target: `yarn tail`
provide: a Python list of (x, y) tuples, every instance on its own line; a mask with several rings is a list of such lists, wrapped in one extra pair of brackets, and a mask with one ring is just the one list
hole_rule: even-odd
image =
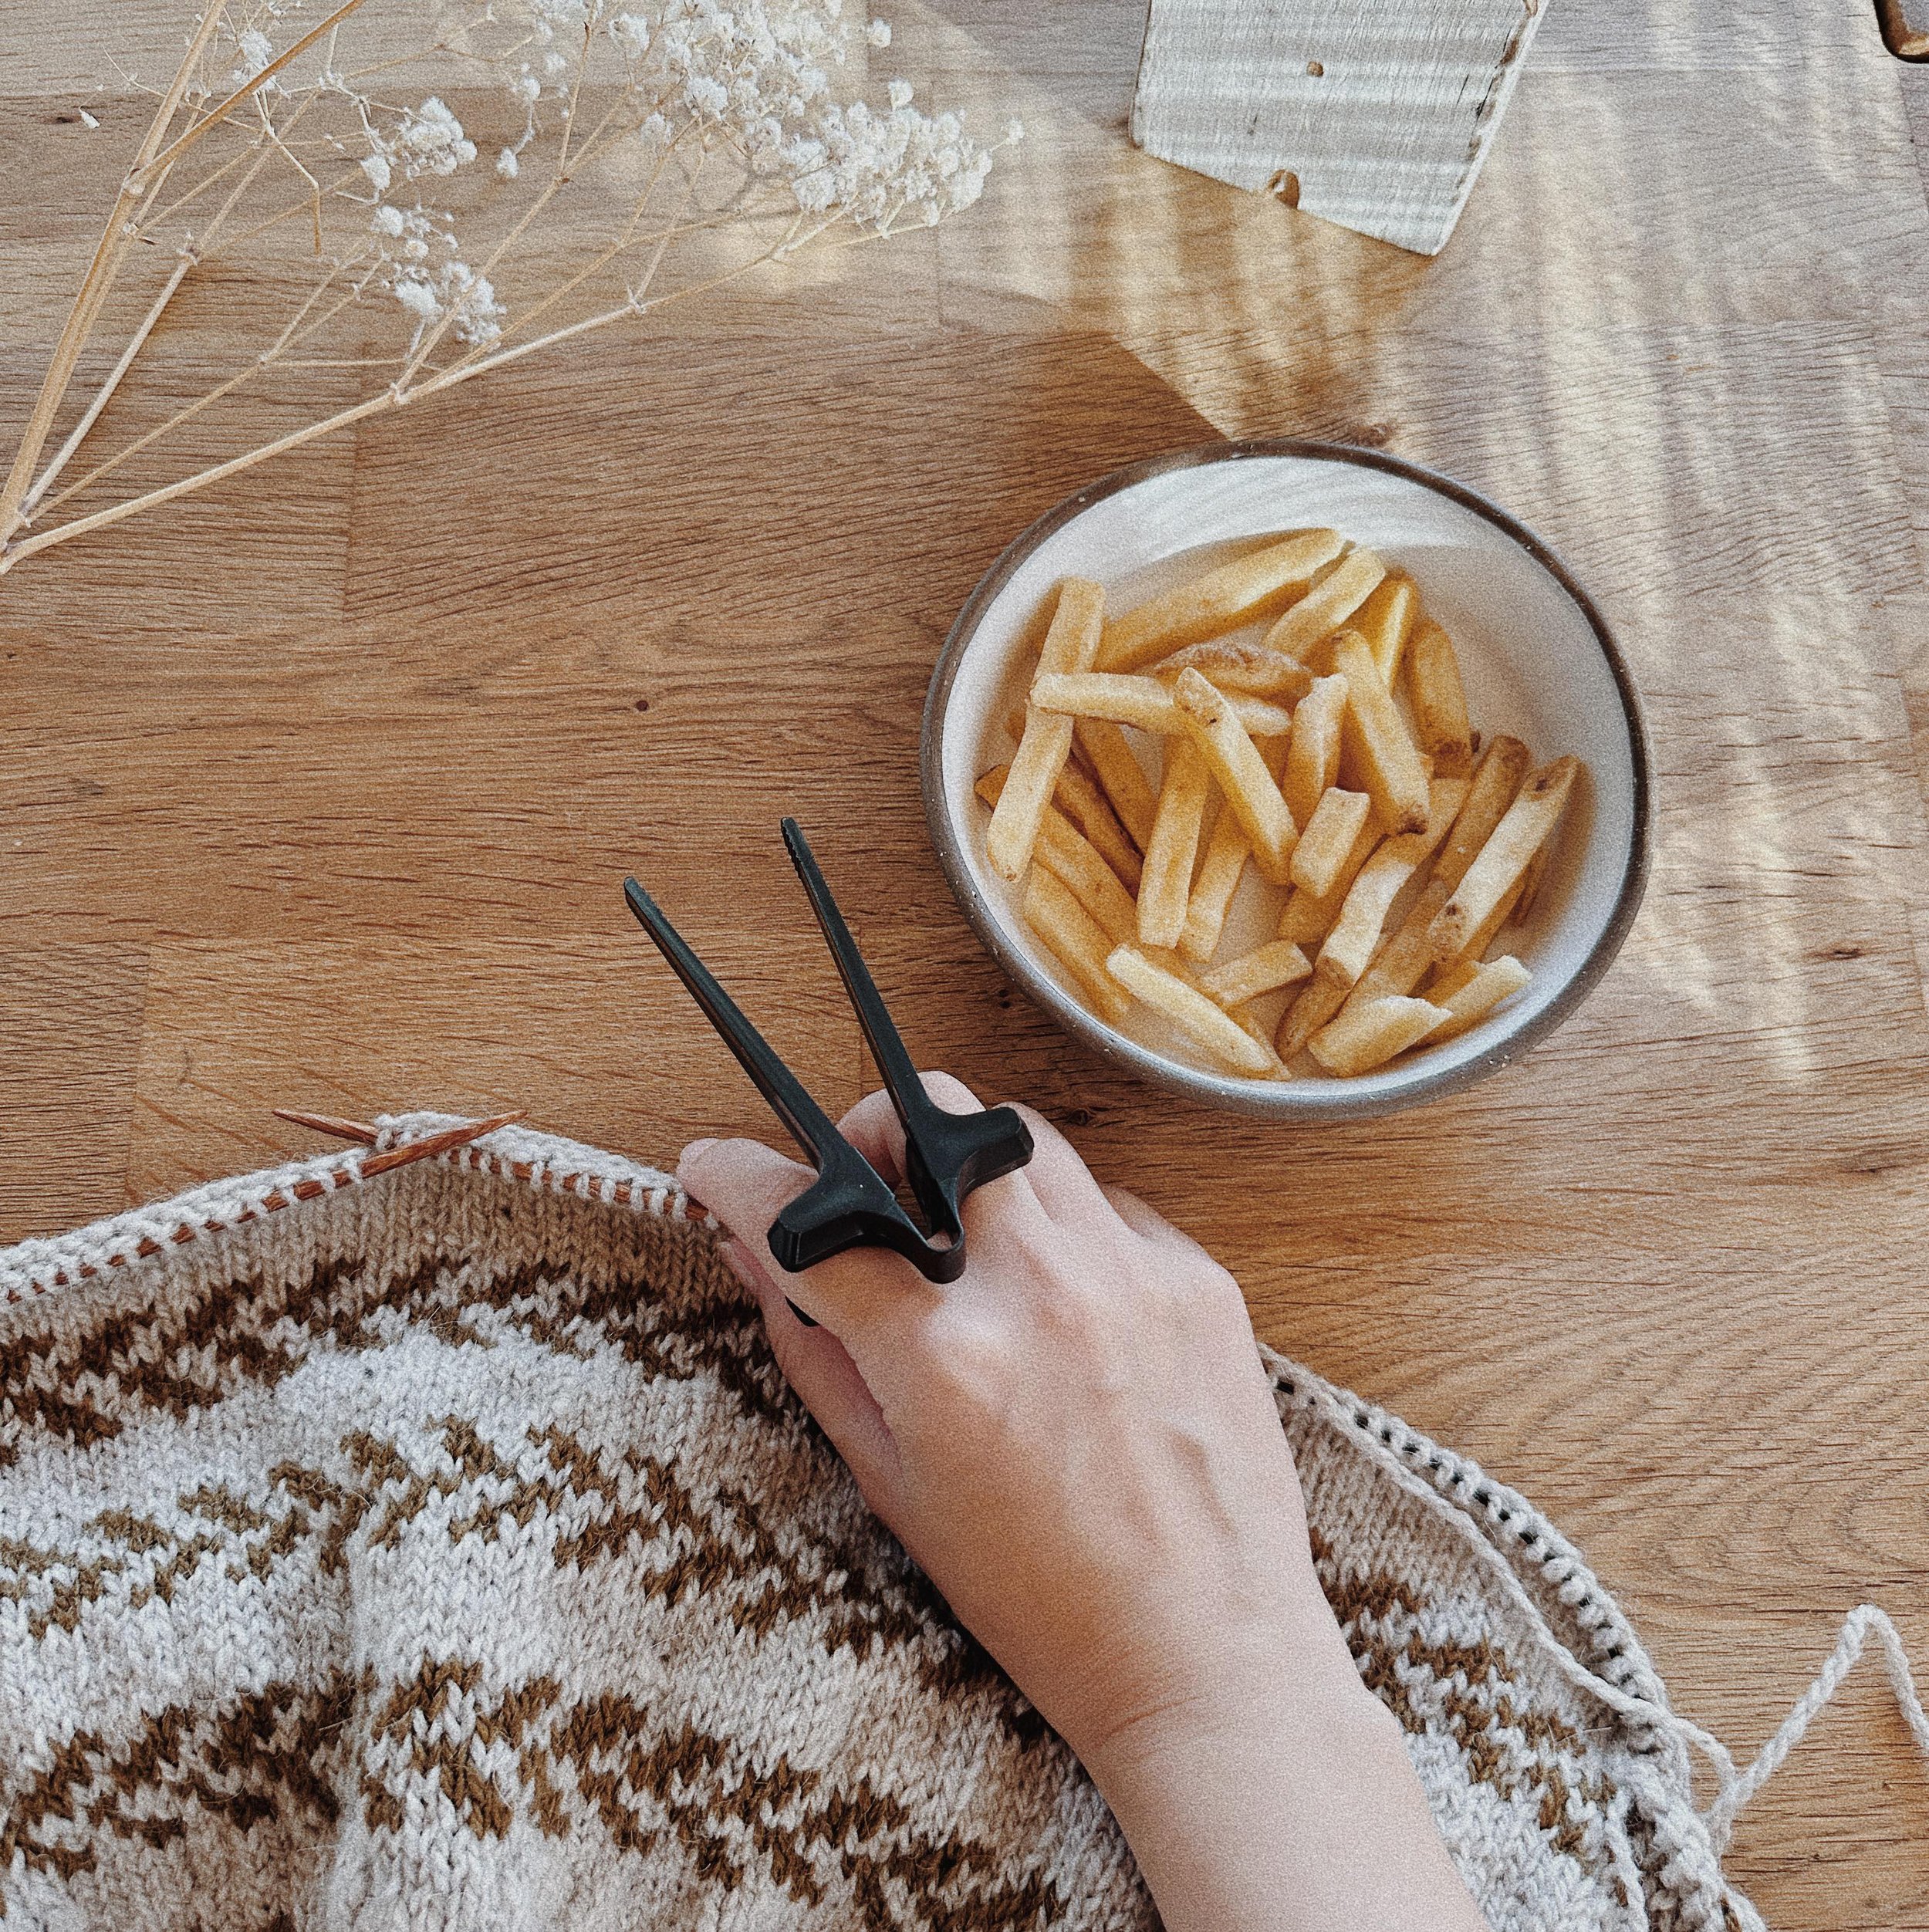
[(1845, 1620), (1833, 1651), (1809, 1688), (1745, 1771), (1726, 1783), (1704, 1816), (1718, 1854), (1726, 1846), (1736, 1816), (1782, 1765), (1823, 1708), (1829, 1702), (1859, 1659), (1872, 1632), (1880, 1639), (1886, 1670), (1894, 1697), (1918, 1748), (1929, 1761), (1929, 1719), (1915, 1684), (1900, 1636), (1890, 1616), (1878, 1606), (1864, 1603), (1853, 1611)]

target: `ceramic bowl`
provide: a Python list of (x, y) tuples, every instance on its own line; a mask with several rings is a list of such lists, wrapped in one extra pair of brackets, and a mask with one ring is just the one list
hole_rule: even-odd
[[(1296, 441), (1218, 444), (1130, 465), (1083, 489), (1032, 524), (999, 557), (961, 610), (937, 667), (924, 716), (921, 779), (929, 828), (941, 861), (966, 917), (1008, 973), (1050, 1015), (1099, 1054), (1160, 1086), (1209, 1104), (1279, 1120), (1373, 1115), (1410, 1106), (1464, 1087), (1511, 1062), (1569, 1015), (1612, 961), (1638, 909), (1649, 866), (1650, 760), (1639, 698), (1603, 616), (1559, 559), (1532, 531), (1473, 491), (1417, 465), (1373, 451)], [(1022, 697), (1055, 586), (1068, 575), (1095, 579), (1117, 611), (1279, 531), (1326, 525), (1373, 549), (1417, 582), (1424, 606), (1455, 638), (1475, 726), (1522, 738), (1539, 762), (1571, 752), (1586, 761), (1532, 916), (1506, 942), (1533, 973), (1532, 983), (1468, 1034), (1362, 1077), (1252, 1080), (1215, 1071), (1180, 1036), (1144, 1007), (1117, 1028), (1096, 1017), (1019, 915), (1016, 893), (985, 865), (976, 778), (1010, 754), (1002, 720)], [(1263, 888), (1249, 869), (1218, 955), (1223, 959), (1269, 937)]]

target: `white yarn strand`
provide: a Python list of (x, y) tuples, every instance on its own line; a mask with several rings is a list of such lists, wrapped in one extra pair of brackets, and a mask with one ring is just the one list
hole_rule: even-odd
[(1880, 1640), (1886, 1671), (1895, 1700), (1918, 1749), (1929, 1762), (1929, 1720), (1916, 1687), (1906, 1651), (1894, 1621), (1879, 1606), (1865, 1603), (1846, 1618), (1833, 1652), (1812, 1684), (1746, 1770), (1727, 1783), (1704, 1815), (1718, 1852), (1725, 1849), (1736, 1816), (1780, 1768), (1821, 1711), (1827, 1705), (1859, 1660), (1872, 1630)]

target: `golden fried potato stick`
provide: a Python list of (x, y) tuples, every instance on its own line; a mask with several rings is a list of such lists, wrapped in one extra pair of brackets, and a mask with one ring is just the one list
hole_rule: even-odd
[(1421, 749), (1432, 757), (1436, 776), (1464, 776), (1472, 767), (1472, 741), (1458, 654), (1447, 632), (1431, 618), (1423, 618), (1415, 628), (1407, 657), (1407, 689), (1414, 720), (1414, 735)]
[(1175, 678), (1185, 668), (1197, 669), (1224, 693), (1263, 697), (1287, 706), (1295, 706), (1303, 698), (1312, 681), (1312, 674), (1298, 660), (1252, 643), (1216, 640), (1189, 646), (1147, 667), (1147, 674), (1163, 679)]
[[(1034, 854), (1035, 863), (1050, 869), (1096, 919), (1115, 945), (1137, 937), (1137, 913), (1134, 899), (1098, 850), (1054, 805), (1043, 813)], [(1009, 768), (1000, 765), (985, 773), (975, 787), (981, 801), (995, 808)]]
[(1550, 839), (1544, 841), (1536, 849), (1522, 876), (1519, 893), (1512, 910), (1512, 917), (1523, 921), (1530, 916), (1545, 882), (1555, 842)]
[(1218, 947), (1225, 920), (1252, 853), (1252, 843), (1236, 814), (1222, 806), (1198, 864), (1177, 948), (1186, 958), (1198, 962), (1208, 961)]
[[(1217, 949), (1229, 910), (1252, 854), (1252, 843), (1236, 814), (1224, 809), (1219, 814), (1197, 872), (1178, 948), (1188, 960), (1208, 961)], [(1274, 737), (1265, 741), (1264, 755), (1269, 774), (1278, 774), (1284, 765), (1289, 741)]]
[(1195, 669), (1182, 671), (1174, 685), (1174, 696), (1188, 732), (1252, 846), (1254, 859), (1262, 876), (1275, 884), (1287, 884), (1299, 830), (1262, 754), (1232, 708), (1231, 703)]
[(1442, 1008), (1448, 1015), (1425, 1036), (1427, 1045), (1441, 1044), (1470, 1030), (1502, 1002), (1529, 984), (1532, 975), (1518, 958), (1505, 954), (1493, 961), (1468, 964), (1466, 976), (1450, 988), (1444, 984), (1429, 989), (1429, 1001)]
[(1550, 836), (1558, 822), (1576, 779), (1583, 768), (1579, 759), (1570, 755), (1556, 759), (1529, 775), (1516, 798), (1430, 927), (1429, 944), (1434, 963), (1443, 964), (1471, 950), (1475, 937), (1511, 892), (1515, 897), (1533, 853)]
[(1069, 762), (1060, 772), (1052, 802), (1079, 828), (1128, 887), (1136, 891), (1141, 874), (1140, 853), (1113, 812), (1106, 794), (1080, 766)]
[(1370, 1072), (1426, 1037), (1445, 1019), (1445, 1010), (1424, 1000), (1388, 996), (1336, 1018), (1310, 1037), (1307, 1045), (1313, 1057), (1332, 1075), (1350, 1077)]
[(1106, 962), (1108, 970), (1122, 987), (1161, 1013), (1195, 1043), (1235, 1071), (1254, 1076), (1271, 1075), (1275, 1069), (1273, 1054), (1205, 995), (1127, 945), (1114, 949)]
[[(1160, 680), (1148, 676), (1086, 672), (1071, 674), (1042, 674), (1035, 680), (1029, 697), (1033, 708), (1049, 712), (1108, 721), (1170, 737), (1184, 731), (1173, 690)], [(1285, 709), (1258, 698), (1235, 696), (1227, 700), (1252, 737), (1282, 737), (1291, 732), (1292, 714)]]
[(1387, 575), (1384, 564), (1375, 553), (1361, 547), (1350, 552), (1275, 622), (1263, 639), (1265, 647), (1304, 660), (1312, 647), (1346, 623)]
[(1211, 791), (1211, 773), (1194, 740), (1181, 735), (1170, 741), (1157, 814), (1145, 854), (1137, 904), (1138, 937), (1148, 946), (1175, 947), (1183, 930), (1204, 816)]
[(1339, 914), (1346, 897), (1359, 873), (1384, 839), (1384, 829), (1376, 816), (1370, 813), (1326, 893), (1317, 897), (1294, 888), (1282, 913), (1278, 937), (1306, 946), (1316, 946), (1323, 941)]
[(1384, 683), (1391, 689), (1419, 607), (1417, 593), (1410, 579), (1395, 573), (1383, 579), (1353, 615), (1351, 625), (1367, 642)]
[(1317, 569), (1341, 554), (1345, 542), (1337, 532), (1323, 529), (1293, 532), (1166, 591), (1113, 618), (1106, 627), (1098, 657), (1099, 667), (1108, 670), (1130, 670), (1178, 648), (1238, 627), (1257, 607), (1282, 591), (1310, 582)]
[(1309, 977), (1312, 969), (1302, 949), (1291, 942), (1273, 941), (1199, 975), (1199, 988), (1223, 1007), (1230, 1008)]
[(1032, 868), (1028, 876), (1022, 902), (1022, 915), (1036, 936), (1067, 970), (1102, 1016), (1115, 1025), (1130, 1012), (1131, 1001), (1105, 964), (1113, 943), (1069, 888), (1054, 873), (1042, 866)]
[(1348, 989), (1333, 981), (1315, 976), (1309, 979), (1282, 1015), (1275, 1034), (1275, 1049), (1283, 1060), (1288, 1061), (1306, 1049), (1312, 1035), (1330, 1022), (1346, 1004)]
[(1289, 877), (1292, 886), (1317, 898), (1329, 891), (1371, 813), (1372, 801), (1364, 792), (1350, 792), (1336, 787), (1326, 791), (1306, 824), (1292, 860)]
[(1428, 823), (1422, 831), (1390, 837), (1378, 848), (1357, 876), (1315, 962), (1317, 975), (1350, 988), (1363, 975), (1380, 944), (1386, 917), (1400, 893), (1445, 837), (1470, 789), (1465, 779), (1437, 779), (1432, 782)]
[(1410, 994), (1431, 964), (1430, 931), (1432, 922), (1511, 805), (1531, 762), (1528, 748), (1520, 740), (1503, 735), (1492, 740), (1475, 772), (1465, 800), (1436, 857), (1427, 883), (1387, 943), (1380, 949), (1353, 988), (1350, 999), (1359, 1005), (1377, 998)]
[(1337, 776), (1341, 748), (1341, 730), (1349, 688), (1345, 677), (1335, 675), (1317, 678), (1293, 712), (1292, 732), (1282, 790), (1296, 822), (1303, 826)]
[(1342, 631), (1331, 647), (1333, 668), (1348, 681), (1348, 699), (1342, 722), (1341, 781), (1349, 789), (1367, 791), (1390, 832), (1416, 832), (1427, 823), (1428, 774), (1393, 697), (1381, 681), (1368, 647), (1356, 632)]
[(1156, 794), (1118, 724), (1090, 718), (1074, 719), (1074, 749), (1083, 755), (1126, 831), (1142, 853), (1149, 836), (1156, 808)]
[[(1031, 708), (1026, 712), (1023, 732), (985, 839), (986, 860), (993, 871), (1008, 882), (1020, 879), (1028, 866), (1042, 816), (1072, 748), (1070, 721)], [(1103, 591), (1085, 579), (1069, 578), (1061, 585), (1056, 606), (1041, 651), (1039, 667), (1047, 674), (1085, 670), (1095, 657), (1103, 618)]]
[(1500, 933), (1514, 921), (1525, 887), (1525, 874), (1510, 888), (1477, 930), (1453, 964), (1458, 965), (1465, 962), (1480, 963)]

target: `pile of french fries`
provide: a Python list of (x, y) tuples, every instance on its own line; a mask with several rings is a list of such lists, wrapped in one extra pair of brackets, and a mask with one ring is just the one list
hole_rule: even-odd
[[(991, 871), (1020, 890), (1022, 917), (1102, 1018), (1117, 1025), (1142, 1001), (1217, 1068), (1262, 1079), (1305, 1072), (1354, 1077), (1468, 1031), (1529, 983), (1529, 970), (1512, 954), (1488, 957), (1501, 934), (1531, 907), (1581, 762), (1565, 755), (1535, 769), (1524, 742), (1472, 730), (1454, 643), (1424, 610), (1414, 583), (1333, 530), (1289, 532), (1111, 617), (1096, 583), (1069, 578), (1060, 586), (1024, 705), (1006, 721), (1015, 750), (977, 785), (990, 813), (984, 851)], [(1233, 958), (1218, 958), (1228, 913), (1249, 866), (1272, 894), (1277, 935)]]

